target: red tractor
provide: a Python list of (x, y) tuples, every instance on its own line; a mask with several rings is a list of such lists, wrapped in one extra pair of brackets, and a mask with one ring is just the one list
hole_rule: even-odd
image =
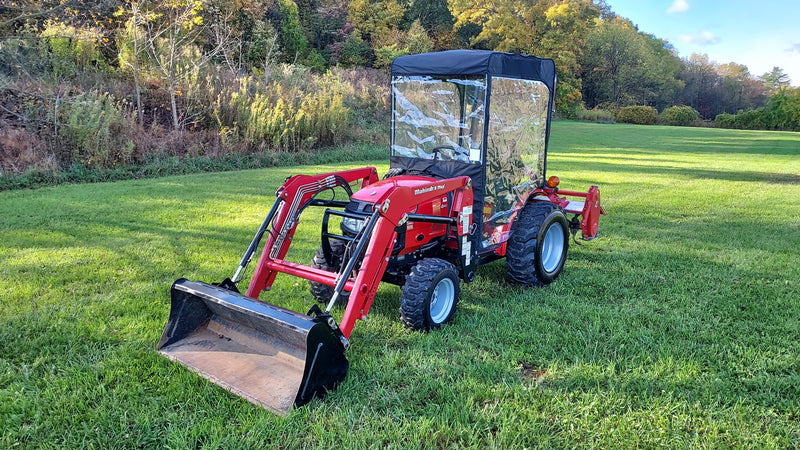
[[(318, 175), (293, 175), (278, 189), (274, 203), (232, 277), (216, 285), (179, 279), (173, 284), (170, 316), (158, 347), (163, 354), (253, 402), (282, 413), (342, 383), (349, 367), (345, 355), (356, 320), (365, 318), (381, 281), (402, 286), (399, 308), (402, 322), (414, 331), (436, 329), (454, 318), (462, 281), (472, 282), (477, 266), (505, 257), (509, 280), (527, 286), (543, 286), (557, 279), (565, 264), (570, 235), (587, 240), (597, 237), (599, 216), (604, 213), (596, 185), (584, 193), (559, 190), (557, 177), (546, 178), (546, 156), (556, 79), (554, 61), (524, 55), (482, 51), (460, 50), (398, 57), (391, 66), (391, 166), (383, 180), (372, 167)], [(305, 315), (256, 300), (263, 291), (269, 291), (278, 272), (309, 280), (312, 297), (326, 305), (324, 310), (314, 304)], [(285, 260), (302, 213), (309, 207), (324, 207), (320, 246), (309, 266)], [(244, 296), (237, 286), (264, 236), (266, 241)], [(346, 305), (341, 319), (333, 316), (335, 305)], [(334, 191), (346, 193), (346, 200), (323, 194)]]

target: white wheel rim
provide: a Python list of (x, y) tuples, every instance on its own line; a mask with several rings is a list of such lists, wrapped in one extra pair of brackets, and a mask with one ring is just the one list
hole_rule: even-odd
[(455, 286), (453, 282), (450, 278), (443, 278), (435, 286), (432, 293), (430, 303), (430, 314), (431, 318), (434, 323), (441, 323), (447, 318), (454, 303), (455, 291)]
[(542, 267), (547, 273), (551, 273), (555, 271), (560, 263), (564, 250), (564, 235), (562, 227), (558, 222), (553, 222), (548, 228), (543, 239), (541, 257)]

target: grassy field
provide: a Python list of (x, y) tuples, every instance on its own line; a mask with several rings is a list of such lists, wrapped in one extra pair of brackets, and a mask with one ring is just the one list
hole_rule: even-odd
[[(214, 282), (230, 276), (283, 179), (292, 173), (331, 171), (331, 166), (255, 170), (1, 192), (0, 202), (0, 448), (107, 448), (480, 447), (729, 447), (772, 448), (800, 447), (800, 134), (559, 122), (553, 126), (548, 173), (560, 175), (563, 188), (581, 190), (599, 184), (609, 216), (601, 219), (601, 239), (571, 248), (565, 272), (554, 284), (542, 289), (524, 289), (507, 284), (502, 260), (481, 268), (474, 283), (464, 286), (454, 324), (427, 335), (408, 331), (399, 322), (397, 287), (382, 285), (367, 321), (357, 323), (348, 355), (352, 367), (343, 385), (325, 399), (278, 417), (229, 393), (154, 352), (169, 311), (169, 285), (180, 276)], [(262, 299), (301, 311), (311, 304), (306, 283), (286, 277)], [(309, 259), (316, 246), (312, 220), (304, 223), (293, 257)]]

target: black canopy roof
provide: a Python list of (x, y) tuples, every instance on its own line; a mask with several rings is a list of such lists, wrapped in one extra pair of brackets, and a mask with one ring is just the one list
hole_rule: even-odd
[(498, 52), (483, 50), (451, 50), (440, 52), (410, 55), (397, 58), (393, 61), (391, 68), (392, 76), (438, 75), (445, 76), (468, 75), (485, 75), (534, 80), (543, 82), (554, 93), (556, 73), (553, 60), (540, 58), (528, 55)]

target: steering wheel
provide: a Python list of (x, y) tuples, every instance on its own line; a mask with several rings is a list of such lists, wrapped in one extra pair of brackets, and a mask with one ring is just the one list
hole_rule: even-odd
[(456, 150), (454, 146), (448, 145), (440, 145), (442, 146), (437, 146), (432, 149), (433, 157), (433, 161), (437, 160), (437, 156), (440, 154), (439, 150), (444, 149), (449, 149), (453, 151), (455, 154)]

